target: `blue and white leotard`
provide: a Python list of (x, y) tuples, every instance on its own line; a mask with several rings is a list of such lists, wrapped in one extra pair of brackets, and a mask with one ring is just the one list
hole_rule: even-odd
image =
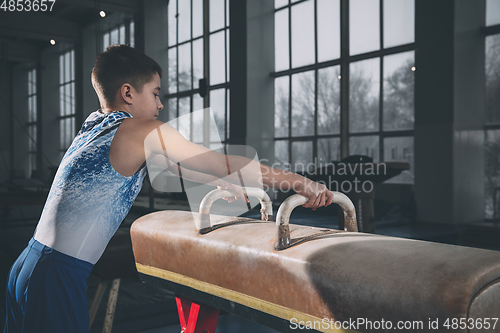
[(141, 188), (146, 171), (145, 166), (132, 176), (126, 177), (118, 173), (111, 165), (109, 159), (109, 151), (112, 140), (122, 120), (132, 116), (126, 112), (118, 111), (105, 114), (95, 110), (85, 121), (82, 127), (64, 156), (55, 177), (34, 236), (37, 241), (58, 251), (76, 258), (95, 264), (102, 254), (111, 238), (127, 214)]

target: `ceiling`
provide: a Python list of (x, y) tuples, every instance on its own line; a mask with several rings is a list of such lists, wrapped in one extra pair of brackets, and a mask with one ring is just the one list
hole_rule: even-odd
[(83, 28), (102, 19), (99, 15), (100, 10), (105, 10), (107, 18), (113, 14), (132, 16), (140, 10), (141, 0), (56, 0), (51, 11), (26, 12), (8, 11), (0, 10), (0, 59), (12, 62), (35, 62), (44, 48), (51, 47), (49, 42), (52, 38), (58, 42), (77, 43), (82, 35)]

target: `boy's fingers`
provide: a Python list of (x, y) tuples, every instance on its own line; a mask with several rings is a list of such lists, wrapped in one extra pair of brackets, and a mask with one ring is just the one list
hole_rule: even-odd
[(332, 203), (334, 195), (333, 197), (333, 194), (329, 191), (326, 192), (327, 197), (327, 201), (326, 206), (328, 206)]

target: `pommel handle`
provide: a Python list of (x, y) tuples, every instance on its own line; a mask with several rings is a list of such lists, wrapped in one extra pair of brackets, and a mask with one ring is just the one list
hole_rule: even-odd
[[(212, 225), (210, 219), (210, 210), (213, 203), (217, 200), (226, 197), (232, 197), (237, 196), (232, 191), (219, 189), (214, 189), (205, 196), (201, 202), (199, 211), (200, 219), (200, 225), (197, 226), (199, 234), (203, 234), (212, 230)], [(273, 221), (273, 214), (272, 203), (269, 196), (262, 188), (243, 187), (242, 190), (247, 197), (255, 197), (259, 199), (261, 206), (261, 221)]]
[[(276, 220), (276, 228), (277, 232), (275, 246), (275, 250), (282, 250), (292, 245), (292, 241), (289, 228), (289, 220), (292, 210), (298, 206), (306, 204), (309, 200), (306, 196), (299, 194), (294, 194), (286, 199), (279, 207)], [(345, 225), (345, 231), (352, 232), (358, 232), (356, 217), (355, 208), (351, 200), (344, 194), (339, 192), (331, 191), (334, 196), (332, 202), (338, 204), (342, 209), (344, 213)]]

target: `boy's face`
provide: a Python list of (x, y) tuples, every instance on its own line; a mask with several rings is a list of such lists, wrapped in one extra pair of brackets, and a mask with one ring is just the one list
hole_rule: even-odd
[(157, 119), (159, 111), (164, 107), (160, 100), (159, 95), (161, 85), (161, 81), (158, 73), (155, 73), (152, 80), (143, 86), (142, 92), (137, 92), (132, 86), (133, 92), (133, 101), (132, 108), (131, 112), (134, 118)]

